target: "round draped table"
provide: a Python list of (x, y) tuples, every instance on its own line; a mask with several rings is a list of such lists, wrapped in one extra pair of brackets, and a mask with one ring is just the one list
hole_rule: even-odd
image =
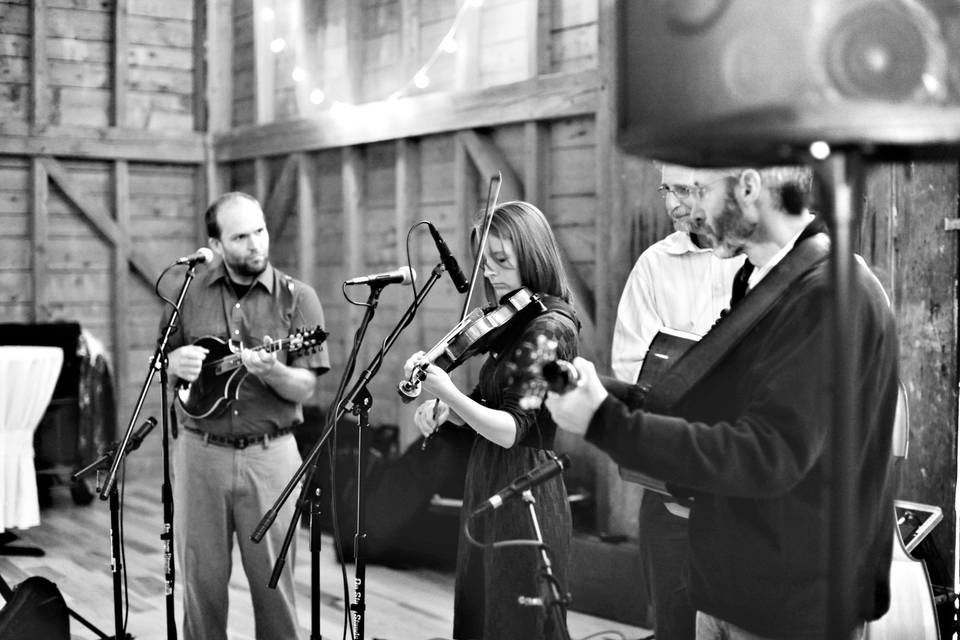
[(63, 351), (57, 347), (25, 346), (0, 346), (0, 531), (12, 528), (22, 529), (39, 525), (40, 519), (33, 444), (34, 434), (52, 397), (64, 358)]

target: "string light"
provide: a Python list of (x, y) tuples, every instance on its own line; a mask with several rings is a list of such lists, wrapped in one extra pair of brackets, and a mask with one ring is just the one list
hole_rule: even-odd
[[(442, 54), (453, 54), (460, 50), (460, 44), (456, 38), (456, 33), (465, 15), (467, 10), (481, 7), (484, 0), (464, 0), (457, 12), (449, 29), (438, 45), (425, 62), (407, 82), (388, 96), (387, 101), (393, 101), (399, 99), (413, 87), (420, 89), (426, 89), (431, 83), (429, 72), (431, 68)], [(328, 101), (325, 92), (319, 88), (313, 88), (309, 94), (309, 101), (315, 105), (320, 105)], [(278, 37), (271, 41), (269, 46), (272, 53), (279, 54), (286, 49), (287, 43), (284, 38)], [(304, 82), (308, 76), (307, 71), (302, 67), (298, 65), (293, 68), (291, 76), (296, 83)], [(260, 19), (266, 22), (272, 22), (277, 16), (272, 8), (264, 7), (259, 14)], [(330, 113), (341, 113), (346, 109), (347, 104), (337, 101), (329, 102)]]

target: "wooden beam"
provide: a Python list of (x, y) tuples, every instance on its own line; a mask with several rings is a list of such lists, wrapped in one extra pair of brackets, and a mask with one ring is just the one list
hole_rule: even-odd
[(363, 15), (364, 3), (350, 0), (346, 0), (344, 4), (345, 18), (344, 23), (346, 48), (345, 75), (343, 86), (336, 89), (335, 95), (342, 96), (341, 100), (351, 105), (365, 102), (362, 89), (362, 79), (364, 75), (364, 47), (365, 41)]
[(298, 226), (297, 251), (299, 278), (310, 283), (316, 261), (316, 202), (314, 184), (316, 169), (310, 155), (306, 153), (301, 153), (290, 157), (295, 158), (296, 170), (296, 183)]
[(31, 275), (33, 292), (32, 317), (32, 322), (43, 322), (49, 320), (50, 312), (46, 305), (47, 261), (47, 243), (49, 232), (49, 220), (47, 204), (48, 196), (48, 179), (44, 166), (34, 157), (31, 161), (31, 208), (32, 212), (31, 221), (31, 243), (32, 247), (31, 264)]
[(457, 135), (474, 164), (482, 175), (488, 178), (495, 175), (499, 172), (502, 176), (501, 195), (501, 200), (523, 199), (525, 191), (523, 183), (510, 164), (506, 156), (488, 136), (483, 136), (472, 130), (459, 131)]
[[(277, 238), (283, 233), (292, 207), (296, 187), (298, 183), (298, 171), (299, 163), (297, 154), (291, 154), (286, 159), (279, 175), (276, 179), (273, 187), (266, 196), (258, 195), (258, 199), (263, 203), (264, 212), (267, 217), (268, 232), (272, 238)], [(261, 188), (266, 190), (266, 167), (257, 171), (258, 185), (258, 192)], [(262, 165), (258, 163), (258, 168)]]
[(108, 213), (95, 203), (89, 200), (72, 182), (67, 171), (61, 164), (51, 157), (37, 158), (47, 173), (70, 203), (79, 210), (99, 233), (116, 248), (125, 250), (127, 259), (146, 284), (152, 287), (160, 273), (160, 269), (154, 266), (148, 255), (125, 244), (127, 240), (122, 231)]
[(269, 47), (274, 37), (274, 26), (276, 15), (273, 20), (263, 20), (263, 9), (275, 10), (274, 3), (270, 0), (253, 0), (252, 5), (253, 42), (254, 54), (254, 98), (256, 107), (255, 120), (260, 124), (274, 121), (274, 82), (275, 56)]
[(88, 159), (121, 160), (178, 164), (202, 164), (204, 160), (204, 139), (202, 135), (191, 133), (168, 135), (133, 129), (49, 126), (41, 133), (32, 135), (26, 128), (15, 123), (5, 122), (0, 124), (0, 155), (29, 156), (63, 156)]
[(129, 166), (127, 161), (120, 160), (114, 163), (114, 199), (116, 224), (121, 235), (121, 244), (114, 248), (112, 259), (113, 315), (114, 320), (112, 324), (113, 338), (114, 387), (117, 392), (117, 407), (122, 409), (128, 406), (129, 400), (126, 381), (128, 373), (128, 364), (126, 355), (130, 350), (130, 336), (127, 325), (128, 312), (131, 298), (129, 288), (129, 267), (127, 262), (130, 240), (130, 205)]
[(31, 92), (30, 97), (31, 109), (30, 118), (32, 131), (40, 131), (49, 124), (49, 96), (47, 51), (46, 0), (34, 0), (31, 4)]
[(253, 194), (265, 207), (270, 191), (268, 186), (269, 176), (267, 161), (266, 157), (258, 157), (254, 159), (254, 183), (255, 193)]
[(113, 79), (111, 123), (118, 128), (127, 125), (127, 84), (129, 68), (128, 64), (127, 53), (129, 47), (128, 28), (128, 0), (116, 0), (114, 7), (113, 21), (112, 72)]
[(215, 137), (217, 162), (233, 161), (300, 151), (330, 149), (409, 137), (417, 137), (444, 132), (497, 126), (534, 120), (548, 120), (593, 114), (602, 88), (596, 71), (548, 75), (520, 82), (471, 91), (429, 94), (390, 101), (383, 101), (326, 111), (314, 117), (256, 126), (241, 127)]
[(417, 71), (421, 63), (420, 30), (421, 19), (420, 0), (400, 0), (400, 34), (403, 75), (408, 78), (412, 77)]

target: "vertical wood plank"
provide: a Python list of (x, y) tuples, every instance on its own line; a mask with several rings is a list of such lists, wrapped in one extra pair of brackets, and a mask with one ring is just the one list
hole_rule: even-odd
[(312, 280), (313, 270), (316, 263), (316, 202), (314, 184), (316, 170), (311, 156), (307, 153), (297, 153), (297, 204), (298, 226), (297, 253), (299, 278), (307, 282)]
[[(363, 182), (363, 155), (358, 147), (346, 147), (342, 149), (342, 163), (341, 167), (343, 204), (343, 232), (345, 244), (344, 266), (346, 274), (356, 274), (363, 273), (364, 261), (362, 235), (362, 197), (361, 190)], [(357, 326), (361, 312), (357, 306), (350, 305), (347, 317), (350, 326)]]
[(263, 20), (263, 9), (274, 9), (273, 0), (253, 0), (253, 10), (252, 21), (254, 33), (254, 85), (256, 112), (256, 123), (260, 124), (272, 122), (274, 118), (275, 58), (269, 46), (274, 37), (274, 26), (275, 20)]
[[(396, 206), (394, 224), (395, 228), (397, 264), (405, 264), (406, 237), (407, 230), (420, 210), (421, 168), (419, 144), (415, 140), (401, 139), (396, 142), (396, 171), (395, 194)], [(418, 403), (400, 403), (398, 414), (398, 422), (400, 429), (399, 444), (403, 451), (420, 436), (419, 429), (413, 424), (413, 413)], [(426, 345), (428, 338), (422, 316), (416, 316), (408, 332), (407, 344)], [(421, 264), (421, 242), (416, 242), (410, 259), (415, 264)], [(426, 280), (427, 273), (417, 274), (417, 287), (421, 286)], [(403, 311), (398, 309), (395, 316), (399, 318)]]
[(130, 338), (127, 320), (130, 306), (128, 254), (130, 238), (130, 186), (128, 161), (120, 160), (114, 163), (114, 193), (115, 221), (120, 232), (120, 238), (112, 253), (113, 317), (113, 343), (114, 383), (116, 391), (117, 407), (122, 415), (132, 401), (128, 396), (126, 381), (128, 373), (127, 355), (130, 351)]
[(363, 19), (363, 3), (352, 0), (345, 0), (346, 52), (347, 91), (345, 101), (352, 104), (356, 104), (364, 102), (366, 98), (363, 94), (362, 87), (362, 79), (364, 71), (364, 45), (365, 39)]
[[(458, 228), (457, 237), (462, 238), (457, 251), (457, 255), (471, 256), (469, 241), (469, 230), (473, 223), (478, 207), (478, 196), (480, 184), (477, 173), (461, 136), (455, 136), (454, 157), (453, 169), (454, 173), (454, 190), (455, 218)], [(464, 380), (476, 381), (482, 358), (471, 358), (454, 372), (454, 376), (461, 371), (458, 384), (462, 388), (469, 388), (464, 385)], [(484, 293), (484, 288), (481, 281), (476, 283), (470, 302), (471, 308), (487, 304)], [(464, 262), (472, 267), (473, 261), (468, 258)], [(486, 188), (488, 182), (484, 181), (482, 186)], [(486, 198), (486, 190), (482, 196)], [(482, 272), (477, 278), (482, 278)]]
[(217, 133), (228, 131), (231, 127), (232, 117), (233, 77), (232, 73), (233, 47), (233, 38), (231, 0), (205, 0), (204, 5), (206, 10), (204, 30), (198, 32), (206, 38), (202, 57), (205, 61), (206, 69), (204, 75), (205, 83), (196, 94), (197, 98), (205, 96), (205, 122), (197, 121), (197, 129)]
[(42, 131), (49, 123), (49, 85), (47, 51), (46, 0), (34, 0), (31, 4), (31, 107), (30, 119), (33, 131)]
[(528, 58), (527, 62), (528, 70), (527, 77), (533, 77), (545, 74), (550, 72), (551, 58), (551, 34), (553, 15), (553, 0), (535, 0), (527, 3)]
[(420, 9), (420, 0), (400, 0), (401, 25), (400, 26), (401, 48), (403, 59), (403, 75), (407, 78), (412, 77), (418, 69), (421, 62), (420, 31), (421, 14)]
[[(475, 5), (463, 8), (464, 12), (457, 30), (458, 48), (456, 54), (454, 85), (456, 89), (477, 88), (480, 74), (479, 63), (480, 33), (480, 11), (482, 11), (482, 5)], [(470, 0), (463, 0), (463, 2), (470, 3)]]
[[(209, 61), (207, 48), (209, 31), (207, 22), (208, 16), (208, 0), (195, 0), (193, 4), (193, 71), (192, 75), (193, 83), (193, 127), (195, 131), (206, 131), (208, 118), (209, 106), (207, 99), (207, 81)], [(211, 52), (210, 57), (224, 55), (219, 52)]]
[(525, 148), (526, 152), (523, 160), (523, 180), (525, 191), (523, 198), (545, 211), (549, 209), (548, 175), (549, 161), (549, 132), (546, 124), (538, 121), (530, 121), (524, 124)]
[[(617, 0), (600, 0), (598, 10), (598, 71), (602, 80), (596, 115), (595, 167), (596, 177), (596, 210), (606, 213), (595, 217), (595, 275), (594, 286), (596, 306), (595, 333), (594, 337), (584, 336), (586, 343), (595, 345), (594, 355), (601, 370), (609, 370), (612, 336), (619, 293), (624, 282), (611, 279), (611, 273), (624, 273), (623, 268), (629, 260), (622, 237), (628, 223), (623, 197), (621, 155), (615, 143), (617, 120), (617, 53), (618, 47)], [(606, 458), (597, 462), (598, 524), (601, 530), (635, 536), (642, 490), (636, 485), (628, 485), (621, 480), (614, 464)]]
[(259, 202), (265, 207), (270, 191), (268, 184), (269, 174), (267, 163), (265, 157), (259, 157), (254, 160), (254, 176), (256, 193), (254, 194)]
[[(111, 123), (117, 127), (124, 127), (127, 123), (127, 104), (128, 66), (127, 52), (129, 48), (128, 19), (128, 0), (116, 0), (113, 13), (112, 85), (112, 100)], [(202, 60), (202, 57), (194, 59)]]
[(48, 276), (46, 267), (47, 257), (47, 244), (49, 232), (49, 221), (47, 205), (48, 195), (48, 178), (46, 170), (38, 158), (32, 158), (31, 163), (31, 207), (32, 211), (31, 224), (31, 242), (32, 246), (31, 267), (31, 275), (33, 290), (33, 298), (31, 313), (33, 322), (43, 322), (50, 319), (47, 304), (46, 284)]

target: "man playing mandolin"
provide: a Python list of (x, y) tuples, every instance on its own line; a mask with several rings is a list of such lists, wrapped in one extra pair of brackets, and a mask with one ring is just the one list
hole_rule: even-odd
[[(184, 639), (226, 638), (229, 583), (233, 542), (236, 535), (252, 596), (257, 638), (292, 638), (301, 636), (294, 600), (293, 548), (275, 590), (267, 587), (285, 531), (273, 526), (259, 544), (251, 542), (250, 534), (302, 462), (292, 432), (303, 419), (301, 404), (313, 394), (317, 376), (329, 369), (329, 357), (320, 337), (306, 349), (301, 339), (284, 341), (284, 349), (272, 349), (271, 339), (283, 339), (308, 327), (323, 327), (323, 309), (313, 288), (275, 269), (269, 262), (269, 238), (263, 213), (256, 198), (234, 191), (216, 199), (204, 213), (210, 247), (221, 261), (200, 269), (183, 302), (177, 329), (169, 340), (168, 367), (172, 382), (216, 387), (220, 378), (231, 387), (225, 394), (212, 393), (218, 402), (199, 408), (189, 403), (177, 406), (182, 428), (174, 450), (175, 541), (183, 579)], [(230, 355), (239, 355), (233, 370), (222, 376), (210, 363), (230, 361)], [(288, 500), (278, 518), (282, 522), (291, 520), (295, 504)], [(218, 345), (223, 345), (227, 353), (212, 353)]]

